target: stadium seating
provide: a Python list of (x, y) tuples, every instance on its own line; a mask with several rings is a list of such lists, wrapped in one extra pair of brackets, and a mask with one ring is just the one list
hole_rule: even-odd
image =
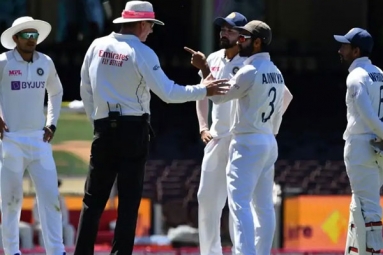
[[(186, 223), (197, 226), (197, 194), (199, 183), (201, 170), (200, 161), (187, 159), (189, 160), (149, 160), (147, 164), (144, 191), (144, 196), (163, 205), (163, 215), (165, 223), (165, 228)], [(284, 193), (292, 191), (300, 194), (319, 195), (330, 194), (335, 195), (351, 194), (349, 182), (343, 161), (319, 160), (286, 160), (282, 159), (277, 161), (275, 168), (275, 182), (283, 187)]]
[[(301, 194), (350, 194), (349, 182), (343, 161), (333, 161), (327, 160), (323, 161), (317, 160), (278, 160), (275, 166), (275, 182), (286, 188), (297, 188), (301, 189)], [(150, 198), (155, 201), (162, 202), (175, 199), (182, 200), (195, 201), (199, 183), (200, 175), (200, 163), (195, 160), (175, 160), (171, 161), (153, 160), (149, 160), (146, 167), (145, 187), (144, 196)]]

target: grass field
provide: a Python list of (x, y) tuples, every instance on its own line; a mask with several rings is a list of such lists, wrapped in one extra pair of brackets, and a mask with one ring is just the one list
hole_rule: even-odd
[(91, 141), (93, 136), (92, 132), (92, 128), (90, 122), (85, 114), (75, 113), (61, 112), (57, 127), (57, 131), (53, 140), (51, 144), (56, 144), (60, 143), (64, 141), (76, 140), (80, 140)]
[(54, 155), (56, 165), (58, 174), (60, 176), (80, 176), (78, 175), (85, 176), (87, 173), (88, 169), (88, 165), (82, 160), (78, 157), (72, 154), (73, 153), (58, 151), (54, 151), (53, 155)]
[(62, 112), (59, 119), (55, 136), (52, 142), (53, 148), (53, 152), (59, 176), (85, 176), (87, 172), (90, 146), (93, 135), (91, 125), (85, 114)]

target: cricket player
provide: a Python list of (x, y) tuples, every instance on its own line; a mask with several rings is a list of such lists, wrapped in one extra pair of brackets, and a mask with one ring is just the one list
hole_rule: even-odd
[[(232, 100), (222, 104), (213, 104), (212, 111), (212, 125), (210, 131), (207, 123), (209, 106), (208, 98), (196, 102), (196, 107), (202, 141), (207, 144), (204, 151), (204, 156), (201, 167), (201, 179), (197, 196), (199, 204), (198, 217), (199, 242), (201, 255), (222, 255), (222, 250), (220, 234), (220, 226), (222, 211), (226, 203), (227, 196), (226, 177), (225, 171), (229, 155), (228, 150), (231, 138), (230, 133), (230, 115)], [(202, 79), (207, 77), (211, 72), (215, 78), (220, 79), (226, 78), (230, 80), (243, 65), (245, 58), (238, 55), (239, 49), (236, 43), (240, 32), (232, 28), (235, 26), (244, 26), (248, 21), (241, 13), (233, 12), (225, 18), (220, 17), (214, 20), (214, 24), (221, 27), (220, 36), (220, 46), (222, 49), (211, 54), (206, 59), (203, 53), (194, 51), (186, 47), (184, 49), (192, 54), (192, 64), (200, 70), (199, 73)], [(229, 221), (230, 234), (232, 234), (231, 221)]]
[[(0, 169), (2, 238), (5, 254), (20, 255), (19, 242), (19, 230), (18, 225), (20, 218), (23, 196), (23, 175), (27, 168), (35, 186), (46, 252), (49, 255), (61, 255), (65, 254), (62, 235), (62, 226), (60, 206), (58, 198), (57, 175), (50, 142), (53, 138), (60, 112), (63, 92), (62, 86), (51, 58), (35, 50), (37, 44), (41, 43), (49, 34), (51, 30), (51, 25), (45, 21), (35, 20), (31, 17), (20, 17), (13, 22), (12, 27), (3, 32), (0, 39), (3, 47), (10, 50), (0, 55), (0, 145), (1, 154), (0, 159), (1, 165)], [(48, 94), (48, 101), (47, 118), (44, 113), (44, 99), (46, 90)]]
[[(226, 177), (226, 166), (228, 162), (229, 145), (231, 139), (230, 126), (231, 128), (235, 107), (231, 105), (236, 102), (232, 101), (221, 104), (217, 104), (213, 103), (212, 112), (212, 123), (210, 131), (208, 125), (208, 112), (209, 110), (208, 99), (196, 101), (197, 115), (200, 128), (201, 139), (206, 145), (205, 152), (201, 168), (201, 177), (198, 194), (199, 208), (199, 226), (200, 246), (201, 254), (222, 254), (222, 249), (220, 239), (220, 220), (223, 208), (225, 204), (227, 196)], [(199, 75), (205, 79), (211, 72), (215, 78), (232, 78), (242, 65), (246, 58), (238, 55), (239, 49), (237, 42), (239, 34), (238, 30), (232, 28), (235, 26), (242, 26), (247, 23), (247, 19), (241, 14), (234, 12), (224, 18), (217, 18), (214, 24), (221, 26), (220, 39), (220, 45), (223, 49), (213, 53), (206, 59), (203, 53), (194, 51), (189, 48), (185, 47), (186, 50), (192, 54), (192, 64), (196, 67), (200, 69)], [(283, 113), (287, 108), (292, 99), (292, 95), (286, 86), (285, 88)], [(229, 214), (229, 229), (232, 242), (234, 242), (232, 230), (232, 219)]]
[(369, 56), (373, 48), (373, 38), (366, 30), (359, 28), (353, 28), (345, 35), (334, 35), (335, 40), (341, 43), (339, 51), (341, 62), (347, 66), (349, 72), (346, 83), (347, 87), (346, 99), (348, 124), (343, 136), (345, 141), (344, 160), (352, 191), (352, 197), (350, 206), (349, 227), (345, 250), (345, 254), (358, 254), (363, 255), (377, 253), (383, 248), (382, 231), (382, 209), (380, 205), (380, 189), (382, 185), (382, 176), (383, 158), (376, 154), (369, 142), (376, 138), (383, 139), (383, 124), (381, 120), (383, 116), (383, 73), (381, 69), (371, 63)]
[[(272, 37), (271, 29), (266, 23), (254, 20), (241, 27), (236, 27), (240, 34), (238, 38), (239, 56), (248, 57), (245, 61), (243, 66), (230, 81), (231, 85), (230, 89), (226, 95), (210, 97), (212, 101), (217, 104), (224, 103), (234, 99), (236, 105), (233, 124), (231, 128), (232, 138), (229, 147), (229, 161), (226, 171), (227, 175), (228, 197), (230, 212), (234, 222), (234, 254), (244, 254), (248, 255), (259, 254), (270, 254), (275, 230), (275, 215), (273, 203), (274, 165), (277, 159), (278, 153), (277, 143), (275, 137), (278, 132), (282, 119), (285, 88), (284, 78), (279, 70), (271, 61), (267, 48), (271, 41)], [(255, 207), (255, 215), (252, 211), (252, 201)]]

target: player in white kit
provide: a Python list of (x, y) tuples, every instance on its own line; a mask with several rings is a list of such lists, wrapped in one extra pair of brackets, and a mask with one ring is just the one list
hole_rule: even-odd
[[(231, 138), (230, 132), (231, 114), (231, 107), (232, 101), (221, 104), (217, 104), (213, 103), (212, 112), (212, 124), (209, 130), (208, 125), (208, 115), (209, 105), (208, 98), (196, 102), (196, 107), (202, 141), (207, 144), (204, 150), (204, 155), (201, 167), (201, 177), (197, 196), (199, 205), (198, 216), (199, 243), (201, 255), (222, 255), (222, 250), (220, 234), (220, 230), (222, 210), (226, 203), (227, 196), (226, 175), (225, 171), (229, 156), (229, 146)], [(236, 43), (240, 32), (232, 28), (235, 26), (243, 26), (247, 23), (247, 19), (240, 13), (234, 12), (224, 18), (220, 17), (214, 21), (215, 25), (220, 26), (220, 45), (222, 49), (211, 54), (206, 59), (203, 53), (194, 51), (188, 48), (184, 48), (192, 54), (192, 64), (200, 70), (199, 74), (201, 78), (205, 78), (211, 73), (217, 79), (231, 79), (243, 65), (245, 58), (238, 55), (239, 49)], [(230, 232), (232, 224), (230, 219), (229, 224)]]
[[(0, 54), (0, 151), (1, 166), (0, 171), (1, 200), (2, 238), (5, 254), (10, 255), (20, 255), (19, 242), (19, 231), (18, 224), (20, 219), (23, 197), (23, 176), (26, 168), (35, 186), (46, 252), (49, 255), (61, 255), (65, 254), (62, 235), (62, 225), (57, 182), (57, 173), (50, 142), (54, 135), (61, 108), (63, 89), (52, 59), (42, 53), (35, 51), (36, 45), (42, 42), (49, 34), (51, 30), (51, 25), (45, 21), (35, 20), (30, 17), (22, 17), (15, 20), (10, 28), (3, 32), (1, 36), (1, 44), (10, 51)], [(46, 90), (48, 94), (47, 120), (44, 114), (44, 99)]]
[[(252, 255), (257, 254), (270, 254), (275, 230), (275, 215), (273, 201), (274, 167), (278, 154), (277, 142), (275, 138), (282, 120), (283, 108), (283, 99), (285, 92), (285, 86), (283, 76), (276, 66), (271, 62), (267, 47), (270, 43), (272, 36), (270, 26), (260, 21), (251, 21), (243, 27), (237, 28), (240, 33), (238, 40), (240, 50), (239, 55), (247, 58), (243, 66), (230, 81), (231, 85), (229, 92), (223, 96), (214, 96), (210, 98), (217, 104), (224, 103), (234, 99), (235, 107), (234, 121), (231, 130), (233, 136), (229, 148), (229, 163), (226, 170), (227, 174), (228, 195), (230, 212), (234, 222), (234, 254)], [(255, 216), (252, 212), (252, 201), (255, 207)]]
[(383, 125), (381, 121), (383, 117), (383, 71), (371, 63), (369, 56), (373, 47), (373, 38), (366, 30), (359, 28), (353, 28), (345, 36), (335, 35), (335, 40), (342, 44), (338, 52), (342, 62), (347, 66), (349, 72), (346, 83), (347, 87), (346, 99), (348, 124), (343, 136), (345, 141), (344, 160), (352, 191), (352, 197), (350, 207), (350, 214), (348, 236), (344, 254), (358, 254), (363, 255), (377, 253), (383, 248), (382, 231), (382, 209), (380, 205), (380, 189), (382, 185), (383, 175), (382, 169), (383, 165), (383, 158), (376, 154), (369, 142), (376, 138), (383, 139)]

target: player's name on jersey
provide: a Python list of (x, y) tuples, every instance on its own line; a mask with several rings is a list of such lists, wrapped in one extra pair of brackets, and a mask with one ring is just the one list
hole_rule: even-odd
[(263, 73), (262, 76), (262, 84), (269, 84), (271, 83), (284, 84), (284, 80), (282, 75), (279, 73)]
[(383, 82), (383, 74), (381, 73), (369, 73), (369, 77), (371, 78), (373, 82)]

